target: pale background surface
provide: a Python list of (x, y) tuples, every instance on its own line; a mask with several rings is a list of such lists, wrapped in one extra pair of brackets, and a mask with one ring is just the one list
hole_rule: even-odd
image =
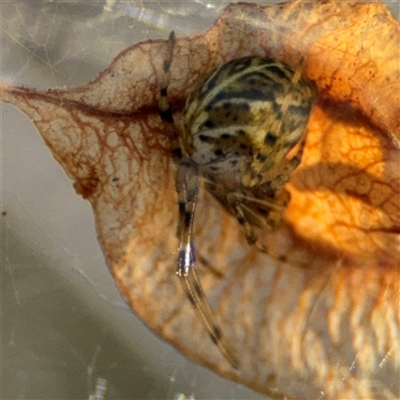
[[(1, 294), (2, 318), (1, 399), (88, 399), (93, 390), (98, 376), (108, 381), (107, 399), (172, 399), (179, 392), (198, 399), (260, 399), (264, 398), (237, 384), (225, 380), (187, 360), (149, 331), (133, 314), (120, 296), (105, 264), (96, 236), (91, 208), (88, 202), (77, 196), (68, 178), (52, 157), (28, 118), (8, 105), (3, 105), (1, 111), (1, 172), (2, 211), (8, 212), (2, 219), (1, 246), (2, 261), (1, 272), (2, 283)], [(97, 76), (121, 50), (131, 44), (148, 39), (165, 38), (173, 28), (178, 36), (201, 32), (212, 25), (215, 18), (229, 2), (221, 1), (160, 2), (101, 0), (93, 2), (1, 2), (2, 37), (1, 42), (1, 65), (2, 79), (9, 82), (42, 88), (80, 85)], [(388, 2), (394, 14), (399, 15), (400, 1)]]

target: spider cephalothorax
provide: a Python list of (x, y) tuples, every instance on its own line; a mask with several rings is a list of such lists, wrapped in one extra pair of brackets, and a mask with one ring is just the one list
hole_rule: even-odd
[(171, 144), (172, 155), (178, 166), (176, 180), (179, 208), (178, 235), (180, 243), (177, 273), (191, 302), (196, 306), (211, 337), (231, 364), (237, 368), (238, 362), (225, 343), (194, 271), (194, 253), (192, 241), (192, 231), (196, 202), (201, 178), (207, 188), (239, 222), (248, 242), (266, 253), (272, 254), (258, 239), (254, 231), (255, 226), (275, 229), (290, 198), (284, 187), (293, 171), (300, 165), (308, 120), (316, 94), (313, 84), (301, 76), (301, 64), (295, 71), (285, 64), (270, 58), (251, 56), (233, 60), (219, 67), (204, 77), (188, 96), (182, 118), (182, 135), (178, 135), (167, 99), (169, 73), (175, 40), (172, 32), (168, 41), (169, 53), (164, 65), (159, 107)]

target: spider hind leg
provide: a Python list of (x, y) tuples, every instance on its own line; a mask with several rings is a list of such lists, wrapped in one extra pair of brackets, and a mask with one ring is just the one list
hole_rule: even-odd
[[(261, 251), (281, 262), (285, 262), (289, 261), (286, 256), (264, 245), (259, 239), (254, 229), (254, 225), (263, 228), (269, 231), (273, 231), (282, 222), (283, 214), (289, 200), (289, 195), (286, 190), (282, 190), (280, 194), (274, 202), (270, 202), (248, 197), (240, 193), (232, 192), (227, 195), (227, 199), (230, 210), (237, 220), (249, 245), (254, 246)], [(262, 208), (269, 209), (272, 211), (265, 216), (259, 213), (254, 211), (250, 204), (245, 204), (253, 202)], [(249, 215), (252, 218), (250, 223)]]
[(170, 79), (170, 68), (173, 57), (173, 52), (175, 45), (175, 36), (172, 30), (167, 43), (167, 56), (164, 61), (160, 79), (159, 102), (158, 101), (159, 114), (163, 122), (165, 130), (169, 138), (172, 155), (174, 162), (177, 164), (182, 157), (182, 152), (179, 143), (179, 138), (175, 128), (174, 121), (171, 108), (170, 108), (168, 100), (168, 87)]

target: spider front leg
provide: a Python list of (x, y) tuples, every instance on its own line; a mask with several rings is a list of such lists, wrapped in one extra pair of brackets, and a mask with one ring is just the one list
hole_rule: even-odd
[(206, 298), (194, 268), (195, 259), (194, 250), (192, 239), (193, 235), (193, 225), (197, 198), (200, 182), (200, 178), (197, 165), (190, 159), (184, 157), (179, 164), (176, 176), (176, 188), (178, 195), (179, 212), (178, 233), (178, 237), (180, 241), (178, 259), (177, 274), (188, 298), (199, 314), (203, 324), (213, 342), (220, 350), (229, 363), (237, 370), (239, 363), (223, 339), (221, 331), (217, 323), (213, 312)]

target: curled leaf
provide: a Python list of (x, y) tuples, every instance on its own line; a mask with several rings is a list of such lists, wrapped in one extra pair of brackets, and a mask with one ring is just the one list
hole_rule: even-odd
[(73, 181), (76, 191), (91, 202), (95, 215), (97, 231), (109, 266), (121, 291), (137, 314), (156, 332), (194, 360), (211, 368), (220, 374), (275, 397), (314, 398), (391, 398), (399, 396), (399, 273), (400, 197), (399, 142), (400, 138), (399, 45), (399, 27), (382, 4), (334, 1), (316, 2), (297, 1), (268, 7), (240, 4), (229, 6), (211, 29), (200, 36), (177, 39), (171, 70), (170, 98), (178, 119), (183, 102), (195, 83), (207, 72), (226, 61), (249, 54), (268, 55), (295, 66), (302, 57), (306, 60), (304, 74), (316, 82), (320, 95), (309, 124), (303, 161), (289, 185), (292, 200), (287, 210), (285, 228), (264, 236), (266, 242), (290, 256), (291, 264), (280, 264), (247, 245), (235, 220), (207, 193), (201, 193), (195, 228), (196, 245), (200, 254), (223, 274), (222, 278), (199, 266), (202, 283), (240, 363), (239, 371), (233, 371), (209, 340), (174, 276), (177, 242), (175, 235), (177, 213), (174, 172), (166, 136), (157, 112), (159, 78), (166, 50), (165, 41), (152, 41), (135, 45), (123, 51), (97, 79), (80, 88), (45, 91), (2, 85), (2, 100), (15, 105), (32, 119), (53, 154)]

